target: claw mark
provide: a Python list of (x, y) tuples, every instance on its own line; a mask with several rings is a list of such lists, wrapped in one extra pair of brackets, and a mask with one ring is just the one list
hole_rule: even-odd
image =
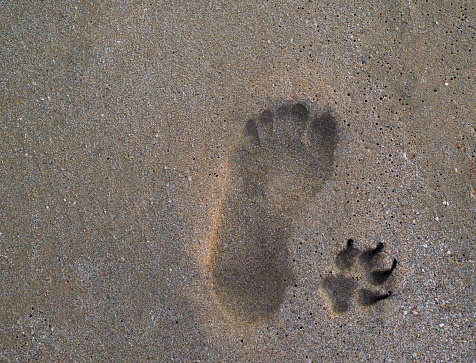
[(397, 265), (397, 260), (395, 259), (394, 258), (391, 269), (381, 270), (371, 272), (371, 278), (373, 283), (379, 285), (383, 284), (385, 282), (395, 269)]
[(376, 293), (376, 292), (369, 289), (360, 289), (358, 292), (358, 303), (363, 306), (368, 306), (373, 305), (380, 301), (385, 299), (391, 296), (391, 291), (389, 291), (389, 293), (384, 294)]

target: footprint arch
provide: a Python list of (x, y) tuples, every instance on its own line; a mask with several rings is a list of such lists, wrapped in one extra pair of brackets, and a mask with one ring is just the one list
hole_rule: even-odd
[(225, 315), (236, 322), (254, 323), (268, 319), (274, 315), (283, 302), (286, 288), (293, 279), (290, 266), (287, 242), (292, 232), (292, 218), (309, 199), (320, 191), (332, 173), (334, 164), (334, 152), (338, 141), (336, 119), (329, 110), (319, 110), (307, 102), (285, 102), (267, 109), (245, 122), (239, 140), (231, 152), (227, 167), (227, 175), (221, 200), (219, 212), (210, 246), (209, 264), (214, 300)]

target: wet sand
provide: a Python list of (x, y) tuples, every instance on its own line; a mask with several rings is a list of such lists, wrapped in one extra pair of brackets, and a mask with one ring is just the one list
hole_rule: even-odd
[[(368, 4), (263, 3), (116, 3), (50, 2), (5, 4), (1, 10), (0, 88), (1, 92), (0, 197), (0, 361), (223, 361), (236, 362), (447, 361), (474, 362), (476, 198), (475, 8), (464, 2)], [(213, 237), (218, 227), (229, 162), (247, 121), (280, 101), (287, 102), (303, 99), (317, 109), (329, 109), (336, 118), (338, 137), (331, 176), (292, 218), (291, 233), (285, 240), (292, 282), (285, 290), (281, 303), (266, 320), (253, 325), (225, 316), (214, 300), (210, 262)], [(334, 315), (321, 283), (335, 273), (334, 259), (350, 238), (361, 251), (383, 243), (382, 265), (389, 267), (395, 257), (399, 261), (392, 277), (392, 296), (366, 308), (352, 301), (346, 312)]]

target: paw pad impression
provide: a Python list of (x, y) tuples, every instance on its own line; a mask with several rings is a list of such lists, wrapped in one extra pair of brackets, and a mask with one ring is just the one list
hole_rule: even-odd
[(338, 253), (335, 259), (334, 264), (335, 273), (324, 278), (321, 285), (322, 290), (329, 302), (331, 310), (334, 314), (341, 314), (347, 312), (350, 308), (353, 301), (359, 306), (371, 306), (391, 296), (392, 292), (388, 289), (391, 276), (397, 265), (397, 260), (394, 258), (391, 267), (384, 269), (377, 268), (382, 263), (381, 252), (384, 248), (384, 244), (380, 243), (374, 248), (362, 251), (354, 247), (354, 241), (349, 239), (344, 249)]

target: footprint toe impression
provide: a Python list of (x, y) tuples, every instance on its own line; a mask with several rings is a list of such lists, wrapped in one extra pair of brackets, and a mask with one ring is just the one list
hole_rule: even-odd
[[(349, 239), (345, 248), (337, 254), (334, 263), (335, 275), (330, 275), (323, 279), (321, 286), (323, 292), (329, 303), (331, 310), (334, 314), (342, 314), (349, 310), (354, 299), (354, 295), (356, 295), (355, 300), (358, 306), (372, 306), (390, 297), (392, 293), (386, 289), (388, 286), (388, 280), (397, 266), (397, 260), (394, 258), (391, 268), (379, 270), (374, 268), (381, 262), (380, 253), (384, 248), (384, 244), (380, 243), (374, 248), (366, 250), (362, 252), (353, 246), (353, 240)], [(356, 294), (355, 289), (359, 289)]]
[(283, 301), (286, 287), (292, 280), (287, 243), (292, 230), (291, 216), (320, 190), (331, 174), (334, 161), (334, 152), (337, 142), (336, 122), (329, 112), (310, 112), (308, 106), (301, 102), (292, 104), (286, 103), (276, 108), (266, 110), (256, 117), (246, 121), (240, 138), (229, 158), (227, 176), (218, 219), (211, 245), (211, 273), (214, 299), (223, 313), (234, 321), (251, 323), (268, 319), (277, 311)]

